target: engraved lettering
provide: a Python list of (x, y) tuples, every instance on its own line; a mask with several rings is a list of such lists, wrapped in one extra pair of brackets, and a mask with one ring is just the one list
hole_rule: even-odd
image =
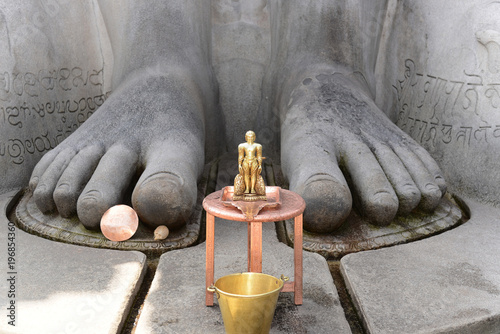
[(11, 158), (12, 162), (15, 164), (21, 164), (24, 162), (24, 158), (22, 155), (24, 152), (24, 147), (22, 142), (18, 139), (9, 139), (8, 142), (9, 143), (8, 148), (8, 153)]
[(85, 80), (82, 77), (83, 71), (81, 68), (77, 67), (76, 67), (72, 69), (73, 82), (73, 86), (76, 87), (84, 86), (87, 85), (88, 77), (88, 75)]
[(424, 134), (422, 137), (422, 142), (430, 142), (431, 146), (434, 148), (436, 144), (436, 139), (438, 123), (432, 123), (431, 121), (430, 126), (427, 134), (428, 135), (424, 137)]
[(449, 144), (452, 140), (452, 134), (451, 136), (452, 130), (452, 125), (444, 125), (443, 123), (441, 131), (443, 135), (443, 140), (442, 138), (443, 143)]
[(489, 99), (490, 103), (491, 106), (495, 109), (497, 109), (500, 105), (500, 95), (498, 89), (499, 84), (490, 84), (488, 89), (486, 90), (484, 95)]
[(8, 117), (7, 118), (9, 123), (14, 126), (21, 128), (23, 127), (22, 122), (18, 120), (15, 119), (18, 117), (19, 117), (19, 108), (17, 107), (8, 107), (7, 109), (6, 107), (6, 111), (8, 115)]
[(61, 68), (59, 71), (59, 87), (66, 91), (70, 90), (71, 88), (69, 85), (69, 81), (68, 79), (70, 78), (71, 72), (68, 68)]
[[(78, 111), (79, 107), (79, 102), (78, 102), (74, 100), (71, 102), (68, 100), (67, 102), (68, 110), (70, 113), (74, 113), (74, 112)], [(72, 102), (73, 104), (74, 102), (75, 106), (74, 108), (70, 108)]]
[[(17, 138), (15, 135), (11, 137), (5, 142), (0, 142), (0, 156), (4, 156), (14, 164), (23, 164), (26, 160), (26, 156), (47, 151), (54, 148), (60, 143), (82, 124), (98, 107), (98, 103), (102, 104), (109, 95), (109, 93), (86, 97), (75, 100), (57, 100), (44, 103), (39, 103), (35, 105), (25, 102), (20, 106), (12, 106), (0, 107), (0, 124), (2, 121), (4, 126), (11, 126), (17, 128), (25, 128), (24, 123), (34, 118), (46, 119), (43, 122), (50, 122), (55, 121), (59, 123), (52, 132), (46, 130), (40, 135), (34, 135), (30, 138), (21, 137)], [(71, 105), (71, 109), (66, 107)]]
[(470, 145), (470, 141), (472, 129), (472, 127), (467, 127), (461, 126), (460, 129), (462, 129), (458, 131), (456, 135), (457, 141), (460, 141), (460, 139), (463, 139), (463, 144), (462, 142), (463, 147), (468, 146)]
[(40, 70), (38, 75), (41, 86), (46, 90), (53, 90), (55, 87), (55, 85), (57, 77), (57, 71), (55, 70), (50, 71), (48, 70)]
[(488, 141), (487, 135), (488, 133), (488, 129), (491, 129), (491, 126), (480, 126), (479, 129), (475, 130), (474, 133), (474, 139), (480, 142), (483, 140), (487, 143)]
[(94, 70), (92, 74), (89, 75), (89, 79), (92, 84), (96, 86), (102, 86), (104, 82), (103, 69), (102, 69), (98, 71)]
[(19, 73), (15, 75), (13, 81), (13, 92), (19, 96), (23, 95), (24, 91), (23, 92), (24, 82), (24, 75)]
[(35, 97), (39, 95), (38, 80), (36, 75), (32, 73), (26, 73), (25, 76), (25, 81), (24, 92), (30, 96)]
[(493, 130), (493, 135), (495, 138), (499, 138), (500, 136), (500, 125), (496, 125), (494, 132)]
[(25, 143), (24, 147), (27, 153), (32, 154), (35, 152), (35, 145), (34, 145), (32, 140), (26, 140)]

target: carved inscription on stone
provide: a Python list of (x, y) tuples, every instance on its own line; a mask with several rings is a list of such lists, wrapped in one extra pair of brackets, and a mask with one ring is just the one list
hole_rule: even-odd
[(105, 101), (110, 93), (104, 79), (104, 69), (85, 69), (80, 66), (67, 66), (58, 68), (16, 72), (0, 71), (0, 169), (7, 171), (7, 176), (4, 180), (4, 187), (15, 186), (26, 183), (32, 169), (41, 156), (58, 145), (72, 133), (92, 115)]
[(407, 132), (416, 140), (431, 147), (435, 147), (439, 144), (453, 144), (463, 148), (468, 147), (473, 143), (487, 143), (496, 140), (500, 137), (500, 124), (490, 124), (485, 121), (469, 122), (475, 124), (453, 124), (447, 121), (456, 117), (464, 120), (471, 119), (481, 120), (486, 113), (497, 113), (500, 117), (500, 82), (486, 82), (481, 75), (477, 74), (464, 72), (465, 80), (461, 81), (444, 78), (430, 74), (419, 73), (413, 60), (407, 59), (405, 63), (405, 70), (404, 77), (393, 86), (396, 91), (398, 112), (397, 125)]
[(0, 73), (0, 126), (3, 134), (0, 139), (0, 159), (7, 159), (8, 163), (16, 165), (23, 164), (26, 160), (26, 156), (38, 153), (43, 153), (55, 147), (60, 143), (89, 118), (96, 109), (104, 103), (110, 93), (101, 93), (103, 89), (103, 70), (85, 70), (77, 66), (50, 70), (41, 70), (36, 73), (29, 72), (21, 73)]
[(41, 103), (34, 105), (25, 102), (22, 106), (18, 106), (0, 107), (0, 126), (6, 126), (15, 127), (22, 129), (26, 123), (33, 122), (38, 122), (51, 119), (55, 122), (57, 122), (55, 126), (48, 128), (37, 134), (19, 133), (20, 137), (0, 138), (0, 157), (8, 157), (10, 162), (14, 164), (22, 164), (25, 160), (26, 154), (42, 153), (54, 148), (79, 127), (82, 123), (86, 121), (98, 107), (102, 105), (111, 92), (107, 93), (89, 97), (83, 97), (78, 100), (66, 100)]
[(103, 70), (84, 71), (81, 67), (75, 67), (71, 68), (63, 68), (51, 70), (41, 70), (36, 73), (29, 72), (23, 73), (16, 73), (0, 72), (0, 101), (10, 101), (15, 95), (20, 97), (24, 95), (32, 97), (38, 97), (44, 91), (51, 91), (55, 89), (60, 89), (63, 91), (68, 91), (76, 88), (80, 88), (89, 85), (102, 87), (103, 83)]

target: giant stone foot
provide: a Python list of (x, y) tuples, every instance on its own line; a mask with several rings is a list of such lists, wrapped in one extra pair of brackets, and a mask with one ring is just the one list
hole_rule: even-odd
[(108, 208), (123, 201), (123, 197), (135, 175), (142, 173), (132, 194), (132, 203), (142, 221), (151, 226), (166, 225), (170, 228), (176, 228), (183, 225), (189, 217), (197, 196), (197, 179), (203, 169), (204, 155), (204, 131), (203, 110), (198, 101), (188, 94), (193, 91), (190, 82), (172, 75), (144, 75), (123, 86), (111, 96), (97, 112), (64, 142), (43, 157), (34, 170), (30, 182), (36, 204), (42, 212), (58, 211), (63, 218), (76, 214), (87, 229), (98, 229), (101, 217)]
[[(275, 94), (275, 108), (279, 113), (281, 128), (281, 154), (283, 171), (293, 189), (304, 197), (307, 205), (304, 218), (304, 225), (307, 230), (320, 233), (328, 233), (342, 225), (354, 206), (368, 221), (381, 226), (389, 224), (398, 213), (404, 215), (417, 208), (430, 211), (437, 206), (446, 188), (441, 172), (429, 154), (393, 123), (386, 116), (373, 102), (373, 60), (376, 55), (375, 39), (363, 35), (369, 27), (363, 13), (377, 13), (377, 2), (367, 2), (363, 11), (359, 11), (354, 3), (324, 0), (274, 0), (269, 2), (274, 21), (272, 34), (276, 37), (274, 53), (267, 80)], [(343, 33), (325, 28), (333, 24)], [(362, 51), (356, 49), (361, 40), (365, 43)]]
[(407, 214), (416, 208), (431, 212), (437, 205), (447, 189), (444, 180), (437, 165), (428, 153), (390, 121), (376, 106), (355, 80), (333, 70), (329, 72), (309, 72), (291, 94), (289, 102), (282, 116), (282, 160), (284, 171), (290, 182), (290, 188), (301, 194), (306, 199), (305, 229), (315, 232), (329, 232), (339, 227), (350, 213), (352, 201), (372, 224), (383, 226), (389, 224), (397, 214)]
[(140, 1), (130, 0), (118, 9), (113, 2), (99, 2), (114, 57), (112, 77), (114, 91), (102, 106), (75, 132), (40, 161), (33, 171), (30, 182), (35, 202), (42, 212), (58, 211), (63, 218), (76, 213), (84, 226), (90, 229), (98, 229), (101, 216), (109, 207), (122, 202), (125, 194), (133, 187), (131, 202), (141, 220), (151, 226), (165, 225), (174, 229), (184, 224), (189, 217), (197, 198), (197, 180), (202, 172), (205, 156), (205, 127), (214, 117), (205, 116), (214, 111), (216, 86), (211, 70), (208, 54), (210, 11), (209, 2), (197, 0)]

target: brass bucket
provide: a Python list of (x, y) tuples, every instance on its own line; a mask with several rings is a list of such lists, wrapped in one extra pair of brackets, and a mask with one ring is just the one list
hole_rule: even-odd
[(269, 333), (277, 302), (279, 294), (288, 278), (281, 276), (281, 280), (266, 274), (249, 272), (228, 275), (220, 278), (216, 281), (214, 286), (208, 287), (208, 291), (214, 292), (217, 296), (224, 323), (226, 333), (231, 334), (235, 333), (239, 334), (248, 333)]

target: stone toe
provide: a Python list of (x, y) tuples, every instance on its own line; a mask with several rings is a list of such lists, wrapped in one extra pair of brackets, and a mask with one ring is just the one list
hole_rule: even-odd
[(100, 221), (106, 210), (112, 205), (105, 201), (103, 195), (100, 191), (96, 190), (91, 190), (82, 194), (78, 200), (77, 205), (77, 210), (78, 216), (81, 222), (87, 229), (94, 230), (98, 230), (100, 227)]
[(397, 213), (399, 204), (397, 200), (394, 195), (388, 192), (384, 191), (380, 191), (371, 196), (368, 200), (363, 209), (365, 215), (368, 220), (375, 225), (380, 226), (385, 226), (390, 224), (395, 217)]
[(159, 172), (148, 177), (139, 185), (135, 189), (132, 196), (132, 203), (139, 216), (141, 221), (154, 228), (161, 225), (165, 225), (170, 229), (175, 229), (181, 227), (188, 221), (196, 201), (197, 193), (196, 180), (186, 180), (172, 173), (164, 172)]
[(306, 209), (304, 213), (304, 228), (309, 231), (319, 233), (328, 233), (333, 231), (343, 223), (351, 211), (352, 205), (352, 197), (349, 188), (337, 182), (331, 177), (327, 175), (317, 175), (308, 179), (304, 185), (298, 186), (295, 191), (303, 197), (306, 203)]

